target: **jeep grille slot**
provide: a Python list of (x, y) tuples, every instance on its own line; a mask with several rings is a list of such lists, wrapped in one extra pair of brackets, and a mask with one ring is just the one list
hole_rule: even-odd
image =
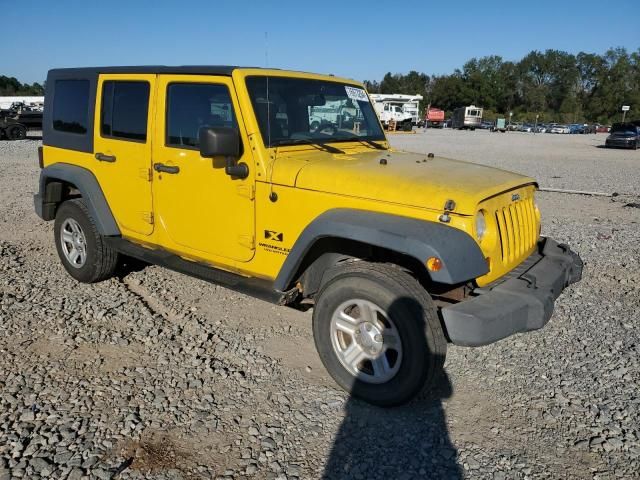
[(516, 261), (530, 251), (537, 241), (537, 235), (536, 218), (534, 209), (533, 198), (525, 198), (500, 209), (495, 212), (495, 216), (499, 231), (501, 246), (503, 263), (510, 263)]

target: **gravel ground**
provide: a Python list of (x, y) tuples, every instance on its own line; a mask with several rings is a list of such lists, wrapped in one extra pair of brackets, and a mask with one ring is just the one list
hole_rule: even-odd
[(450, 346), (444, 379), (432, 395), (397, 409), (381, 410), (351, 399), (333, 384), (315, 354), (308, 315), (280, 308), (157, 267), (125, 266), (117, 278), (92, 286), (77, 284), (63, 271), (55, 253), (51, 224), (40, 221), (33, 212), (31, 197), (37, 185), (36, 139), (0, 143), (0, 480), (15, 478), (178, 478), (359, 479), (470, 478), (493, 479), (558, 478), (579, 479), (640, 478), (640, 329), (640, 210), (626, 204), (638, 202), (640, 152), (598, 149), (605, 136), (499, 134), (431, 130), (426, 133), (392, 136), (393, 146), (490, 164), (536, 176), (541, 186), (619, 192), (615, 198), (539, 193), (545, 234), (569, 243), (585, 260), (584, 279), (559, 298), (553, 319), (544, 329), (474, 350)]

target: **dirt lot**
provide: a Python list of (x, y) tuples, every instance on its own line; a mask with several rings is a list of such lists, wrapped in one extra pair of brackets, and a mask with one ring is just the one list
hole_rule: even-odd
[(382, 410), (354, 401), (333, 384), (315, 354), (308, 315), (273, 306), (157, 267), (123, 269), (119, 277), (93, 286), (74, 283), (59, 264), (53, 242), (51, 224), (40, 221), (33, 212), (32, 197), (37, 184), (36, 138), (18, 142), (0, 142), (0, 478), (267, 478), (276, 479), (547, 478), (640, 479), (640, 209), (629, 205), (640, 202), (640, 152), (601, 149), (605, 135), (565, 135), (438, 131), (391, 137), (394, 147), (480, 162), (533, 175), (541, 186), (621, 193), (613, 198), (545, 193), (537, 195), (544, 222), (543, 233), (570, 244), (585, 260), (584, 279), (560, 297), (552, 320), (544, 329), (476, 349), (449, 347), (445, 377), (433, 395), (398, 409)]

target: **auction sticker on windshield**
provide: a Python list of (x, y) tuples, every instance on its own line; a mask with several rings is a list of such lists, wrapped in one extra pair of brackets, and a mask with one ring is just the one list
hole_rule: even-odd
[(345, 86), (346, 93), (349, 98), (354, 100), (368, 102), (369, 100), (367, 95), (364, 89), (357, 88), (355, 87)]

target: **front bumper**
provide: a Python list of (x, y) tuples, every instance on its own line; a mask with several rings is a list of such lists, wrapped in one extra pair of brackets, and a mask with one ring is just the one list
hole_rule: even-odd
[(630, 139), (608, 138), (605, 142), (605, 147), (616, 148), (633, 148), (638, 142), (634, 139)]
[(582, 275), (583, 263), (579, 256), (564, 245), (543, 237), (539, 242), (538, 251), (522, 263), (526, 270), (515, 269), (515, 275), (509, 275), (486, 287), (474, 290), (476, 296), (451, 306), (443, 308), (441, 312), (448, 336), (452, 343), (463, 346), (480, 346), (489, 344), (514, 334), (542, 328), (550, 319), (555, 301), (566, 286), (579, 281)]

